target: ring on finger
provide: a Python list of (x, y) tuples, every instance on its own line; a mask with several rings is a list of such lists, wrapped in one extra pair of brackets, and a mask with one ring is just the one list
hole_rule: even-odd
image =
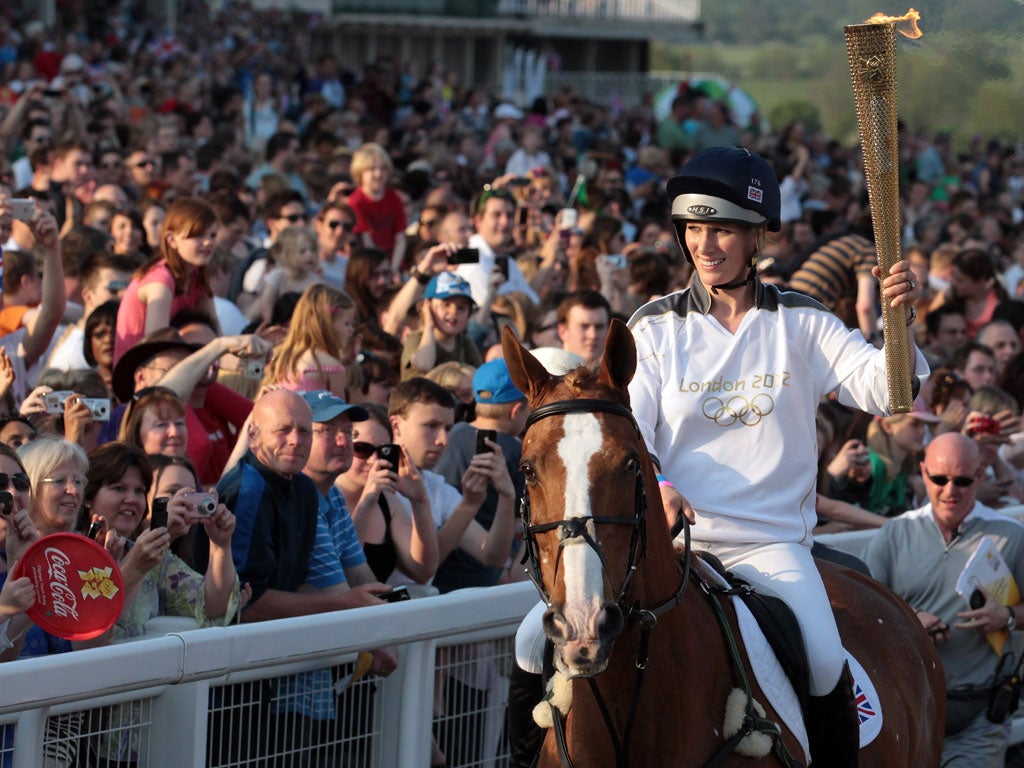
[(917, 285), (917, 284), (916, 280), (913, 280), (913, 279), (909, 281), (909, 286), (910, 290), (912, 290), (916, 289)]

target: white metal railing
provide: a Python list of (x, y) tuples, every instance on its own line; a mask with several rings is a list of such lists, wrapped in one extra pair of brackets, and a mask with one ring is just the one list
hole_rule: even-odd
[[(275, 750), (272, 738), (266, 738), (268, 708), (252, 700), (235, 702), (230, 691), (266, 690), (287, 675), (331, 669), (326, 681), (332, 690), (358, 650), (398, 646), (399, 669), (388, 678), (356, 684), (377, 689), (361, 736), (368, 746), (358, 764), (373, 768), (381, 766), (428, 766), (432, 730), (448, 731), (450, 743), (463, 744), (474, 740), (465, 730), (483, 725), (487, 738), (472, 749), (480, 757), (448, 765), (490, 765), (506, 756), (501, 736), (512, 637), (521, 619), (538, 600), (533, 584), (521, 583), (388, 605), (256, 624), (198, 630), (96, 649), (0, 665), (0, 726), (4, 726), (3, 764), (18, 768), (43, 765), (44, 741), (85, 754), (102, 741), (117, 740), (130, 708), (140, 713), (131, 736), (141, 766), (243, 765), (235, 751), (218, 749), (213, 745), (240, 738), (237, 727), (253, 729), (258, 749)], [(482, 681), (485, 698), (470, 712), (454, 712), (460, 700), (434, 714), (435, 677)], [(77, 724), (63, 741), (53, 734), (56, 716), (73, 714)], [(306, 756), (299, 751), (276, 760), (280, 765), (304, 764)], [(352, 742), (352, 734), (330, 734), (341, 752)], [(247, 716), (241, 705), (255, 705)], [(273, 700), (268, 710), (274, 712), (280, 702)], [(237, 718), (220, 716), (229, 709)]]
[[(286, 704), (280, 684), (286, 677), (304, 673), (319, 680), (310, 688), (330, 697), (343, 688), (356, 652), (369, 648), (397, 647), (399, 667), (388, 679), (358, 681), (335, 700), (339, 711), (359, 714), (355, 726), (335, 727), (328, 724), (310, 738), (322, 764), (379, 768), (428, 766), (432, 733), (450, 750), (448, 765), (486, 768), (505, 764), (507, 753), (502, 727), (514, 631), (538, 598), (532, 583), (520, 583), (368, 608), (277, 621), (177, 633), (114, 646), (0, 665), (0, 765), (21, 768), (43, 765), (44, 750), (99, 754), (127, 745), (136, 753), (138, 768), (188, 768), (199, 765), (228, 767), (255, 764), (232, 745), (251, 735), (255, 761), (266, 765), (267, 753), (282, 752), (270, 765), (305, 764), (310, 756), (300, 749), (284, 751), (275, 738), (273, 715)], [(819, 540), (857, 554), (875, 533), (870, 531), (822, 536)], [(1024, 743), (1024, 716), (1013, 723), (1012, 743)], [(1004, 511), (1019, 518), (1024, 516), (1024, 506)]]
[(700, 0), (499, 0), (497, 8), (498, 15), (547, 16), (596, 19), (651, 21), (659, 20), (695, 22), (700, 19)]

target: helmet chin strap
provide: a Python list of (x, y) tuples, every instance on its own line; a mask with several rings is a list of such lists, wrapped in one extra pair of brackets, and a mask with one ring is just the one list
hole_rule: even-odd
[(725, 290), (729, 290), (753, 284), (756, 270), (753, 263), (744, 278), (730, 282), (711, 286), (710, 289), (712, 293), (717, 295), (719, 291)]
[(734, 289), (749, 285), (753, 285), (756, 277), (756, 264), (758, 259), (764, 248), (766, 237), (765, 233), (763, 229), (757, 229), (756, 234), (755, 248), (751, 257), (749, 269), (745, 277), (726, 283), (710, 286), (711, 293), (716, 295), (721, 291), (725, 291)]

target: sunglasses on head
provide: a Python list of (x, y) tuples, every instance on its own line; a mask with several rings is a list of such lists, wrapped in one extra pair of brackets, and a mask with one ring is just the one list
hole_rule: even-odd
[(23, 492), (29, 491), (31, 486), (29, 478), (25, 472), (18, 472), (13, 474), (0, 473), (0, 490), (6, 490), (13, 486), (16, 491)]
[(486, 184), (478, 199), (475, 211), (478, 215), (482, 212), (487, 201), (492, 198), (508, 201), (514, 203), (515, 199), (509, 191), (503, 188), (493, 188), (490, 184)]
[(933, 475), (926, 472), (929, 481), (938, 486), (943, 487), (950, 481), (957, 487), (968, 487), (974, 484), (976, 478), (972, 476), (957, 476)]
[(358, 458), (365, 460), (370, 458), (377, 452), (377, 447), (370, 443), (361, 441), (356, 441), (352, 446), (354, 455)]

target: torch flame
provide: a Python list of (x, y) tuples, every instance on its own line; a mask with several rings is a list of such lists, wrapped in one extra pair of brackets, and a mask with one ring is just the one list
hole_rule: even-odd
[(907, 31), (897, 28), (898, 31), (906, 37), (912, 39), (917, 39), (923, 35), (917, 24), (921, 17), (920, 13), (911, 7), (907, 13), (902, 16), (890, 16), (880, 13), (875, 14), (863, 23), (882, 24), (906, 22), (910, 22), (910, 29)]

